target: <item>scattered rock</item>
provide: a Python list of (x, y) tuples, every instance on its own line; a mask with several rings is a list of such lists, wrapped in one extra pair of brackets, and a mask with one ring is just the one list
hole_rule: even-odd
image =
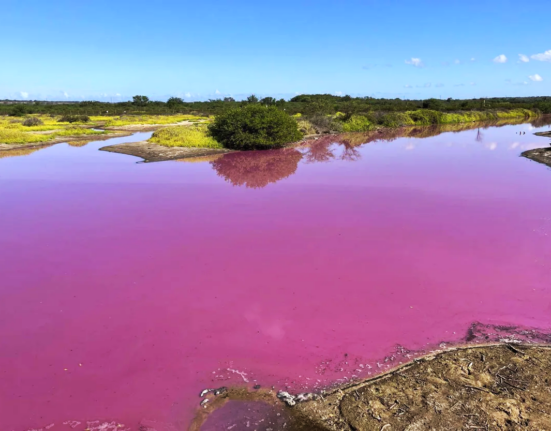
[(257, 390), (261, 388), (261, 385), (257, 384), (258, 385), (254, 385), (253, 388), (253, 389)]
[(209, 402), (209, 399), (207, 398), (205, 399), (204, 399), (200, 402), (200, 406), (204, 406), (203, 407)]
[(217, 396), (218, 396), (228, 391), (227, 387), (221, 387), (219, 388), (214, 390), (214, 395)]
[(214, 391), (212, 390), (214, 389), (205, 389), (203, 390), (202, 390), (199, 396), (202, 397), (203, 397), (210, 392)]
[(296, 405), (295, 397), (287, 392), (285, 391), (279, 391), (277, 395), (277, 399), (278, 398), (284, 402), (289, 406), (292, 407)]

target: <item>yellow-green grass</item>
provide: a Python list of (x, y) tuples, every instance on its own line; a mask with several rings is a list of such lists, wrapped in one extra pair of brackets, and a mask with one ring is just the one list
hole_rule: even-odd
[(202, 125), (192, 126), (173, 126), (160, 129), (153, 133), (153, 134), (149, 141), (161, 145), (170, 147), (210, 148), (217, 149), (225, 148), (210, 136), (208, 134), (206, 127)]
[[(43, 125), (27, 127), (21, 123), (25, 120), (11, 117), (0, 117), (0, 143), (11, 144), (27, 144), (47, 142), (60, 137), (71, 136), (94, 135), (100, 135), (106, 132), (98, 131), (68, 123), (59, 123), (56, 118), (44, 115), (36, 115), (43, 123)], [(42, 132), (52, 132), (50, 133), (40, 133)]]
[(210, 117), (203, 117), (191, 115), (130, 115), (128, 116), (119, 116), (115, 117), (101, 116), (94, 116), (90, 117), (91, 122), (96, 123), (102, 123), (106, 127), (117, 127), (131, 125), (173, 124), (185, 121), (196, 122), (208, 122)]
[[(41, 120), (43, 124), (29, 127), (23, 125), (24, 118), (4, 117), (0, 116), (0, 143), (11, 144), (27, 144), (47, 142), (62, 137), (89, 135), (100, 135), (107, 132), (92, 130), (91, 127), (98, 126), (109, 127), (118, 126), (133, 125), (172, 124), (184, 121), (199, 122), (209, 122), (209, 118), (190, 115), (146, 115), (113, 117), (103, 116), (96, 116), (90, 117), (90, 121), (86, 123), (77, 123), (59, 122), (60, 116), (38, 115), (33, 115)], [(41, 132), (52, 132), (50, 133), (39, 133)]]

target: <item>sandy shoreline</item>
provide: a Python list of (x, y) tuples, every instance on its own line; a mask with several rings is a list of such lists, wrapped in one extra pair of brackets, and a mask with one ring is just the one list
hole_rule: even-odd
[(129, 155), (141, 158), (146, 162), (155, 162), (209, 156), (233, 152), (232, 150), (224, 149), (199, 148), (179, 147), (169, 147), (160, 145), (146, 141), (140, 141), (138, 142), (125, 143), (112, 145), (100, 148), (100, 151), (110, 152)]

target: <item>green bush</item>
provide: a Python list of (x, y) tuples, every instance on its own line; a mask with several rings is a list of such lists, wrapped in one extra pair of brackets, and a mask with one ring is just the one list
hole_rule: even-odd
[(440, 124), (441, 122), (442, 113), (437, 111), (422, 109), (423, 110), (409, 111), (406, 113), (416, 125), (427, 125)]
[(209, 127), (209, 132), (213, 138), (227, 148), (240, 150), (265, 149), (283, 147), (285, 144), (301, 140), (303, 135), (299, 132), (297, 122), (284, 112), (275, 107), (267, 107), (257, 104), (249, 104), (243, 107), (231, 109), (217, 116), (214, 121)]
[(23, 121), (22, 125), (27, 127), (38, 126), (43, 125), (44, 124), (42, 120), (40, 118), (36, 117), (29, 117)]
[(57, 121), (60, 122), (67, 122), (69, 123), (82, 122), (84, 123), (89, 121), (91, 119), (86, 115), (64, 115)]
[(368, 118), (364, 116), (358, 115), (352, 115), (349, 119), (344, 122), (342, 128), (344, 132), (364, 132), (368, 131), (373, 130), (374, 126)]
[(12, 116), (19, 117), (23, 116), (27, 113), (27, 109), (26, 108), (24, 105), (15, 105), (14, 107), (10, 109), (9, 115)]

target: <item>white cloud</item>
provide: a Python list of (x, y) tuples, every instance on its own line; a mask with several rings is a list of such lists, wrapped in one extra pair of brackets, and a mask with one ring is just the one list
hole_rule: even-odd
[(532, 55), (531, 58), (538, 61), (544, 61), (551, 62), (551, 50), (548, 50), (543, 53)]
[(186, 94), (185, 92), (185, 97), (190, 98), (191, 98), (191, 93), (187, 92)]
[(472, 62), (476, 61), (477, 60), (473, 57), (469, 60)]
[(461, 64), (461, 61), (458, 59), (457, 59), (453, 62), (456, 64)]
[(477, 85), (476, 82), (470, 82), (471, 87), (472, 86), (476, 86)]
[(342, 94), (342, 91), (336, 91), (335, 94), (337, 96), (342, 96), (343, 92)]
[(413, 88), (413, 86), (409, 84), (404, 85), (405, 88)]
[(222, 93), (217, 89), (215, 92), (215, 94), (219, 95)]
[(529, 56), (527, 56), (523, 54), (519, 54), (519, 62), (522, 63), (526, 63), (530, 61), (528, 57)]
[(66, 98), (70, 97), (69, 96), (69, 94), (65, 91), (61, 91), (61, 94)]
[(20, 94), (21, 97), (25, 99), (29, 97), (29, 93), (27, 92), (21, 91)]
[(534, 82), (542, 82), (543, 80), (543, 78), (538, 74), (533, 74), (535, 75), (530, 75), (529, 78), (531, 80)]
[(119, 93), (114, 94), (118, 97), (119, 97), (122, 95)]
[(493, 142), (485, 144), (485, 147), (490, 150), (492, 151), (496, 149), (498, 145), (497, 144), (496, 142)]
[(442, 83), (438, 83), (434, 86), (439, 88), (444, 87), (444, 84)]
[(409, 65), (412, 65), (416, 67), (424, 67), (424, 65), (421, 59), (419, 58), (412, 58), (409, 60), (405, 60), (405, 63)]
[(501, 54), (493, 59), (493, 62), (496, 63), (506, 63), (507, 61), (507, 57), (505, 55)]

